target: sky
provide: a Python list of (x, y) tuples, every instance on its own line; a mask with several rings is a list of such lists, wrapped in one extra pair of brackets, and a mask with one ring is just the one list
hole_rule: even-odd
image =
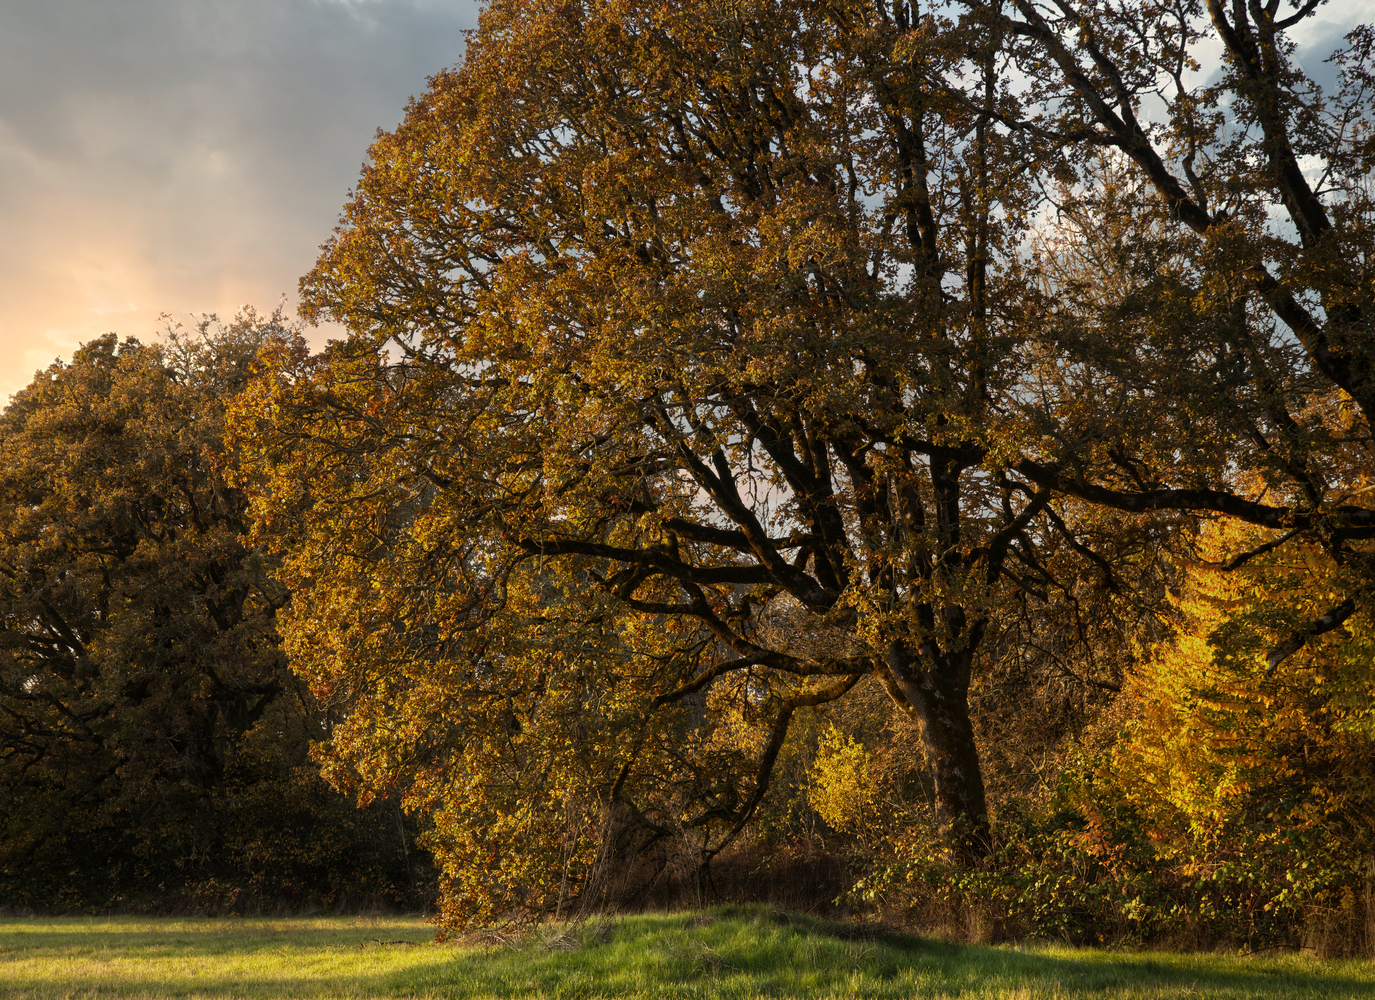
[[(184, 322), (208, 312), (229, 318), (244, 304), (269, 312), (281, 299), (294, 312), (297, 286), (337, 219), (376, 130), (397, 125), (410, 95), (423, 92), (429, 75), (461, 59), (464, 29), (476, 26), (477, 0), (0, 0), (0, 406), (57, 358), (69, 359), (77, 345), (111, 331), (149, 341), (157, 338), (164, 312)], [(1351, 23), (1375, 19), (1375, 0), (1333, 0), (1302, 28), (1301, 46), (1326, 55)]]
[(335, 224), (377, 129), (396, 126), (411, 95), (423, 92), (428, 76), (461, 59), (464, 29), (476, 26), (475, 0), (0, 0), (0, 406), (57, 358), (69, 359), (75, 347), (108, 331), (154, 341), (165, 312), (184, 322), (206, 312), (228, 317), (246, 303), (268, 312), (285, 296), (294, 313), (297, 285)]

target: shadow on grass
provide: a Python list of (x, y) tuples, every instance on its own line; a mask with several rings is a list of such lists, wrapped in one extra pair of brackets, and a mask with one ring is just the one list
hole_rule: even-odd
[[(1011, 992), (1023, 988), (1050, 993), (1124, 993), (1235, 994), (1248, 997), (1332, 996), (1347, 997), (1375, 997), (1375, 967), (1360, 961), (1321, 961), (1297, 955), (1261, 957), (1185, 952), (1137, 952), (1037, 944), (1022, 946), (980, 946), (945, 942), (879, 926), (823, 920), (774, 912), (768, 919), (811, 935), (830, 937), (842, 941), (868, 941), (915, 965), (943, 973), (948, 981), (966, 990), (977, 986), (971, 975), (997, 981)], [(1343, 973), (1367, 973), (1361, 977)]]
[(1116, 951), (1046, 945), (992, 947), (956, 944), (877, 927), (771, 913), (767, 919), (788, 926), (800, 935), (871, 944), (875, 950), (865, 961), (874, 974), (886, 980), (905, 970), (918, 970), (932, 987), (944, 984), (954, 992), (975, 992), (989, 984), (1012, 994), (1028, 989), (1036, 993), (1212, 993), (1264, 996), (1314, 995), (1375, 998), (1375, 969), (1365, 962), (1323, 962), (1295, 955), (1252, 958), (1234, 955)]

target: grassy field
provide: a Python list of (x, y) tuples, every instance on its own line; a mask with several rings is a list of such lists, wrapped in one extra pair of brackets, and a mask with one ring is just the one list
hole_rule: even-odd
[(1053, 946), (971, 947), (910, 938), (867, 938), (835, 925), (754, 910), (721, 910), (703, 914), (649, 915), (590, 922), (571, 929), (546, 928), (520, 940), (434, 945), (431, 928), (419, 919), (367, 918), (164, 920), (125, 918), (0, 919), (0, 998), (231, 998), (421, 997), (962, 998), (1304, 998), (1375, 997), (1375, 965), (1364, 962), (1321, 962), (1292, 955), (1265, 958), (1096, 951)]

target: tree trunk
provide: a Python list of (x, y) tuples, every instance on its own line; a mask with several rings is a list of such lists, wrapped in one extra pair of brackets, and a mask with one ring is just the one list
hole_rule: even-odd
[(935, 821), (956, 862), (967, 865), (982, 859), (990, 850), (985, 788), (968, 705), (972, 650), (939, 654), (923, 661), (895, 643), (886, 659), (895, 684), (917, 722), (934, 785)]

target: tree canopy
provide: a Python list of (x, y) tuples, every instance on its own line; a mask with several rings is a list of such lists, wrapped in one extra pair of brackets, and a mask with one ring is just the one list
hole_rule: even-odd
[[(1319, 5), (968, 1), (926, 8), (880, 0), (653, 3), (499, 0), (488, 7), (459, 68), (436, 75), (395, 132), (379, 136), (339, 229), (302, 285), (307, 315), (345, 323), (350, 335), (314, 358), (288, 340), (263, 356), (268, 372), (239, 397), (233, 422), (260, 534), (278, 548), (294, 602), (283, 624), (289, 653), (319, 694), (351, 705), (327, 752), (337, 780), (371, 793), (400, 785), (439, 811), (435, 834), (456, 921), (494, 912), (513, 898), (550, 911), (589, 885), (604, 853), (691, 835), (708, 859), (743, 828), (763, 797), (792, 719), (876, 683), (918, 725), (930, 772), (934, 819), (964, 859), (984, 851), (988, 808), (968, 697), (981, 672), (1020, 657), (1114, 687), (1130, 654), (1129, 623), (1172, 579), (1160, 548), (1200, 518), (1231, 518), (1261, 529), (1237, 565), (1286, 543), (1315, 546), (1337, 573), (1336, 601), (1267, 653), (1269, 668), (1370, 604), (1370, 421), (1375, 398), (1369, 171), (1370, 27), (1351, 33), (1328, 94), (1303, 71), (1290, 36)], [(520, 848), (492, 817), (500, 814), (532, 843)], [(1226, 53), (1218, 73), (1200, 65), (1210, 45)]]

